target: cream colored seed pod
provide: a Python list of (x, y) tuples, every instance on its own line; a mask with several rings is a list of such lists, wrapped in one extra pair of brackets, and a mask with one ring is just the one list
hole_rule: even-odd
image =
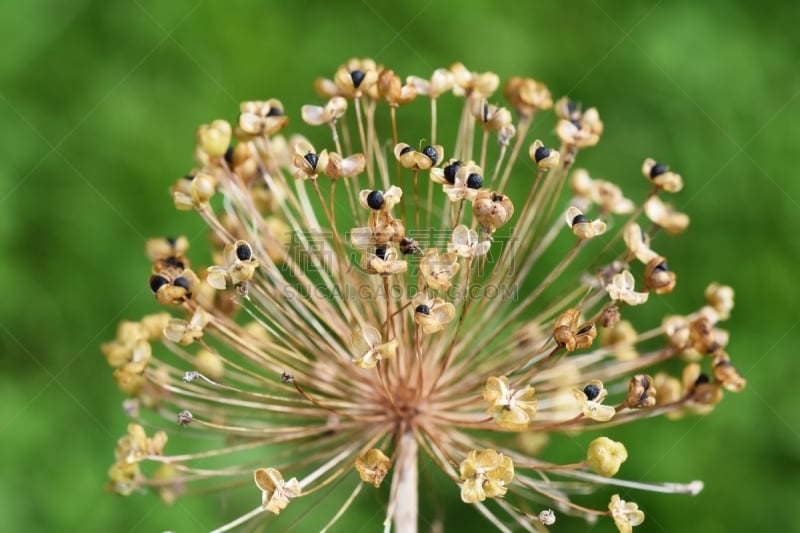
[(483, 191), (478, 193), (473, 203), (473, 214), (478, 222), (487, 233), (492, 233), (498, 228), (503, 226), (513, 217), (514, 211), (514, 206), (510, 198), (504, 195), (489, 191)]

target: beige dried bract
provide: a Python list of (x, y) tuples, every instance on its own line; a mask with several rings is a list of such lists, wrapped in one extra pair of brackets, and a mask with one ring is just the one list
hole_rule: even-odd
[(264, 509), (277, 515), (288, 506), (290, 499), (301, 496), (301, 488), (297, 478), (291, 478), (287, 483), (283, 478), (280, 472), (274, 468), (260, 468), (254, 471), (254, 480), (256, 485), (262, 492), (262, 505)]

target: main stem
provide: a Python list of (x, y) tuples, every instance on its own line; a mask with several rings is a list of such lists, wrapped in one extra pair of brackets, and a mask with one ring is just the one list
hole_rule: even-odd
[(394, 524), (396, 533), (417, 533), (418, 519), (418, 444), (412, 431), (406, 430), (401, 437), (398, 449), (398, 456), (394, 475), (398, 480), (397, 489), (395, 493), (395, 503)]

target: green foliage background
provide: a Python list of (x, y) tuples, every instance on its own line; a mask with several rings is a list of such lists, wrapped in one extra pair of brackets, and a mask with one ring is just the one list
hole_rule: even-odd
[[(167, 509), (152, 494), (122, 499), (102, 491), (116, 439), (126, 430), (121, 399), (99, 348), (123, 317), (136, 318), (157, 308), (145, 284), (149, 266), (143, 254), (144, 239), (150, 235), (200, 233), (198, 218), (173, 209), (166, 188), (190, 167), (195, 125), (220, 117), (234, 119), (240, 100), (279, 97), (296, 118), (303, 103), (318, 102), (310, 83), (352, 56), (370, 56), (404, 74), (423, 75), (458, 60), (475, 70), (532, 76), (547, 83), (552, 91), (598, 107), (607, 127), (599, 146), (578, 156), (595, 175), (620, 181), (631, 198), (642, 198), (647, 186), (638, 169), (648, 154), (670, 163), (683, 174), (687, 187), (671, 200), (693, 216), (689, 234), (661, 245), (680, 278), (677, 293), (663, 300), (661, 312), (697, 307), (706, 283), (713, 279), (735, 286), (738, 304), (730, 323), (730, 352), (750, 383), (741, 395), (728, 395), (711, 417), (648, 421), (612, 435), (625, 440), (631, 456), (621, 474), (649, 480), (706, 480), (706, 489), (698, 498), (629, 493), (649, 514), (640, 531), (800, 531), (800, 418), (797, 407), (798, 288), (800, 189), (795, 170), (800, 134), (799, 3), (788, 1), (591, 1), (405, 2), (274, 2), (34, 0), (0, 4), (0, 37), (4, 58), (0, 65), (0, 349), (3, 363), (0, 378), (0, 527), (7, 531), (201, 531), (220, 524), (228, 506), (250, 508), (258, 501), (199, 503), (186, 499)], [(354, 519), (341, 522), (337, 531), (379, 531), (381, 506), (368, 498)], [(444, 525), (486, 524), (459, 505)], [(569, 521), (563, 531), (613, 531), (609, 519), (594, 526)], [(580, 453), (588, 438), (563, 441), (562, 453)], [(541, 126), (534, 134), (552, 139), (552, 132)], [(312, 529), (300, 521), (293, 530)]]

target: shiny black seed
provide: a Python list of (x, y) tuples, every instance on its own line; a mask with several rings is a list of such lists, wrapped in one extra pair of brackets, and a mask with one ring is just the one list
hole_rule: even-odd
[(165, 277), (158, 275), (151, 276), (149, 281), (149, 285), (153, 293), (155, 293), (163, 286), (169, 283), (169, 282)]
[(427, 315), (430, 315), (431, 311), (429, 307), (429, 306), (422, 304), (423, 305), (419, 305), (415, 308), (415, 312), (420, 313)]
[(664, 261), (654, 267), (654, 271), (660, 271), (664, 272), (668, 271), (668, 267), (666, 262)]
[(385, 246), (377, 246), (375, 249), (375, 254), (379, 259), (384, 260), (386, 259), (387, 251), (387, 247)]
[(504, 196), (500, 194), (495, 194), (492, 199), (495, 202), (501, 202), (504, 200)]
[(183, 179), (188, 181), (192, 181), (195, 177), (195, 176), (191, 174), (186, 174), (188, 175), (183, 176)]
[(176, 243), (177, 239), (174, 237), (165, 237), (165, 239), (170, 246), (173, 247), (177, 244)]
[(650, 382), (647, 378), (643, 378), (642, 381), (642, 385), (644, 390), (647, 391), (650, 387)]
[(188, 291), (190, 288), (190, 283), (188, 279), (182, 276), (177, 278), (173, 281), (173, 285), (179, 287), (186, 289)]
[(384, 197), (381, 191), (373, 190), (368, 194), (367, 199), (367, 203), (370, 208), (374, 210), (378, 210), (382, 208), (384, 204)]
[(455, 161), (449, 165), (445, 166), (443, 170), (444, 170), (444, 176), (446, 180), (451, 184), (455, 183), (456, 174), (459, 168), (463, 163), (460, 161)]
[(236, 255), (239, 260), (243, 261), (247, 261), (251, 259), (252, 255), (252, 251), (249, 245), (245, 243), (241, 243), (236, 248)]
[(579, 335), (587, 333), (591, 330), (593, 326), (592, 324), (588, 324), (582, 328), (577, 332), (577, 335)]
[(709, 383), (710, 379), (708, 375), (703, 373), (699, 375), (695, 382), (695, 385), (699, 385), (705, 383)]
[(582, 214), (579, 214), (573, 218), (572, 223), (573, 226), (580, 223), (588, 223), (589, 221), (588, 217)]
[(483, 108), (483, 122), (488, 122), (489, 118), (488, 117), (488, 110), (489, 112), (488, 104), (484, 103)]
[(668, 166), (664, 164), (660, 163), (656, 163), (651, 167), (650, 174), (650, 178), (654, 178), (667, 172), (668, 172)]
[(304, 156), (304, 159), (308, 162), (312, 169), (316, 169), (317, 164), (318, 162), (318, 158), (317, 154), (310, 152)]
[(422, 153), (430, 159), (433, 165), (435, 165), (438, 161), (438, 154), (435, 149), (431, 146), (425, 146), (427, 147), (423, 148)]
[(589, 401), (596, 399), (600, 393), (600, 388), (593, 384), (589, 384), (584, 387), (583, 391)]
[(576, 128), (580, 130), (581, 129), (581, 125), (579, 121), (575, 119), (570, 121)]
[(365, 73), (360, 70), (353, 70), (350, 74), (351, 79), (355, 88), (359, 87), (365, 77)]
[(226, 151), (224, 155), (224, 159), (229, 166), (232, 165), (233, 160), (233, 156), (234, 150), (233, 146), (229, 146)]
[(535, 150), (534, 158), (537, 163), (550, 156), (550, 149), (544, 146), (541, 146)]
[(467, 187), (473, 189), (480, 189), (483, 184), (483, 177), (476, 173), (471, 173), (467, 179)]
[(406, 146), (400, 151), (400, 155), (413, 151), (413, 147), (409, 146)]
[(267, 116), (281, 116), (284, 114), (283, 113), (280, 108), (276, 107), (270, 107), (269, 111), (267, 112)]

